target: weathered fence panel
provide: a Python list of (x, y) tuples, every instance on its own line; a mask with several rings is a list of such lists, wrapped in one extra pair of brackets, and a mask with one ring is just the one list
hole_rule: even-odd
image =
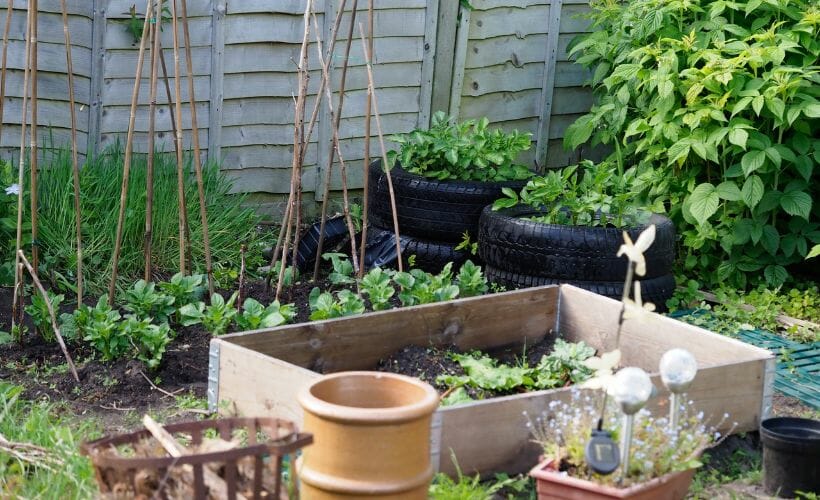
[[(454, 0), (375, 0), (374, 74), (383, 131), (386, 136), (429, 124), (430, 115), (440, 108), (461, 119), (487, 116), (496, 125), (532, 132), (534, 146), (524, 161), (542, 168), (562, 166), (577, 160), (579, 152), (564, 152), (561, 142), (565, 128), (591, 105), (591, 94), (581, 86), (588, 74), (565, 55), (570, 38), (588, 29), (581, 15), (588, 7), (587, 0), (472, 0), (473, 10), (467, 10)], [(199, 141), (208, 158), (217, 159), (234, 182), (234, 191), (254, 194), (254, 201), (280, 201), (289, 188), (292, 156), (294, 102), (298, 79), (296, 67), (303, 35), (305, 0), (188, 0)], [(96, 151), (126, 138), (139, 44), (126, 28), (133, 6), (139, 19), (145, 14), (145, 0), (70, 0), (68, 4), (81, 151)], [(55, 144), (69, 144), (69, 117), (65, 56), (59, 0), (40, 0), (40, 126), (50, 127)], [(361, 189), (364, 152), (364, 116), (368, 79), (357, 24), (366, 25), (367, 0), (359, 0), (340, 128), (341, 154), (348, 168), (348, 187)], [(1, 148), (8, 157), (19, 145), (26, 1), (15, 1), (9, 43), (9, 68)], [(302, 186), (316, 201), (323, 198), (332, 138), (330, 113), (323, 102), (303, 169)], [(313, 109), (321, 77), (315, 32), (317, 27), (326, 50), (336, 12), (343, 0), (315, 0), (316, 17), (311, 21), (308, 114)], [(143, 153), (147, 146), (150, 62), (146, 53), (136, 119), (135, 150)], [(170, 152), (174, 145), (166, 88), (160, 71), (156, 117), (157, 147)], [(339, 87), (353, 0), (347, 0), (330, 71), (334, 91)], [(163, 20), (161, 39), (171, 96), (175, 96), (171, 22)], [(184, 148), (191, 149), (191, 125), (187, 79), (182, 81)], [(329, 185), (332, 192), (342, 189), (337, 157)], [(381, 154), (374, 121), (372, 129), (371, 157)], [(0, 28), (5, 20), (7, 0), (0, 0)], [(186, 71), (185, 51), (179, 52), (182, 74)], [(334, 92), (334, 108), (338, 107), (339, 92)]]

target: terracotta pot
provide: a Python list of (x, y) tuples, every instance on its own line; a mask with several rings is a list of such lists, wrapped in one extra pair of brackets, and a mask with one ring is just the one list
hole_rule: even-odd
[(685, 498), (696, 470), (692, 469), (668, 474), (650, 481), (625, 488), (619, 488), (602, 485), (586, 480), (568, 476), (557, 471), (554, 465), (554, 460), (549, 459), (542, 462), (530, 471), (530, 476), (537, 480), (538, 500), (577, 500), (618, 499), (622, 498), (654, 500), (679, 500)]
[(369, 498), (426, 499), (433, 472), (430, 456), (430, 431), (431, 417), (439, 402), (438, 394), (431, 386), (416, 379), (394, 374), (375, 372), (345, 372), (326, 376), (299, 392), (298, 399), (305, 413), (303, 430), (314, 434), (314, 445), (305, 449), (298, 466), (302, 496), (305, 500), (332, 498)]

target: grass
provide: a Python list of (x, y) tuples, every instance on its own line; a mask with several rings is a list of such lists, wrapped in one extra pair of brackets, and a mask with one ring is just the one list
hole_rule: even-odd
[[(86, 291), (92, 296), (103, 293), (110, 278), (121, 187), (123, 155), (121, 147), (113, 146), (97, 156), (90, 158), (83, 167), (81, 177), (84, 258), (86, 273)], [(63, 289), (72, 289), (75, 283), (76, 253), (71, 158), (68, 149), (53, 149), (40, 174), (40, 245), (52, 280)], [(213, 262), (238, 267), (241, 244), (255, 240), (258, 216), (251, 210), (242, 206), (244, 197), (230, 194), (231, 184), (214, 163), (203, 168), (204, 184)], [(178, 270), (178, 216), (176, 163), (173, 155), (161, 153), (155, 156), (154, 198), (152, 246), (155, 273), (172, 274)], [(143, 276), (143, 241), (146, 207), (146, 155), (135, 155), (132, 165), (124, 227), (122, 253), (119, 269), (120, 283), (129, 284)], [(196, 181), (191, 172), (189, 157), (185, 189), (187, 210), (191, 236), (191, 257), (196, 272), (204, 272), (204, 250)]]
[(97, 431), (92, 423), (87, 420), (70, 423), (57, 406), (44, 402), (27, 402), (20, 399), (21, 387), (0, 382), (0, 435), (10, 442), (30, 444), (44, 449), (46, 458), (38, 459), (37, 463), (29, 463), (0, 450), (0, 498), (91, 498), (96, 492), (92, 467), (88, 459), (79, 455), (79, 446), (82, 441), (96, 437)]

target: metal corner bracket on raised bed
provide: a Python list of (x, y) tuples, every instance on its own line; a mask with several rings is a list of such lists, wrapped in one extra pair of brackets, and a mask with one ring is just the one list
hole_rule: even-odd
[(220, 347), (219, 343), (211, 342), (209, 349), (208, 387), (207, 390), (208, 410), (215, 413), (218, 409), (219, 383), (219, 364)]

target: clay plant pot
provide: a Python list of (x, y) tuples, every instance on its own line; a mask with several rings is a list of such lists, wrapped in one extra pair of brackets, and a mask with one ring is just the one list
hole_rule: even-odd
[(530, 471), (530, 476), (536, 479), (538, 500), (587, 500), (620, 499), (663, 500), (679, 500), (685, 498), (696, 470), (692, 469), (668, 474), (650, 481), (625, 488), (619, 488), (602, 485), (582, 479), (569, 476), (559, 472), (555, 466), (554, 460), (550, 459), (540, 463)]
[(438, 394), (431, 386), (416, 379), (400, 375), (376, 372), (343, 372), (323, 377), (299, 393), (298, 400), (304, 411), (304, 430), (314, 434), (314, 445), (304, 450), (298, 466), (302, 498), (306, 500), (337, 498), (363, 498), (426, 499), (433, 472), (430, 456), (430, 427), (432, 414), (439, 404)]

